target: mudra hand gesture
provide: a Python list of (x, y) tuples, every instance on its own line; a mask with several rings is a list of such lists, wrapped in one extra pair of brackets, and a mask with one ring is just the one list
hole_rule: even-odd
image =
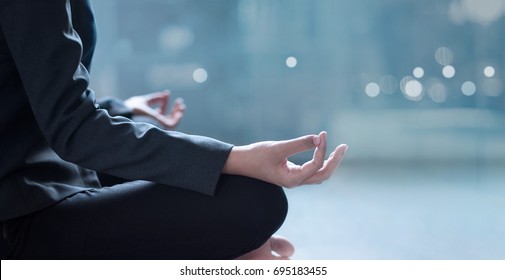
[(132, 97), (124, 101), (124, 104), (132, 110), (134, 115), (150, 117), (156, 121), (165, 129), (174, 130), (180, 122), (183, 116), (184, 116), (185, 106), (184, 102), (182, 98), (177, 98), (174, 102), (172, 109), (168, 111), (170, 100), (170, 92), (166, 89), (165, 91)]
[[(344, 153), (347, 149), (347, 145), (341, 144), (325, 159), (327, 147), (327, 133), (324, 131), (316, 135), (308, 135), (293, 139), (282, 141), (273, 141), (259, 142), (244, 146), (237, 146), (233, 148), (227, 161), (224, 168), (224, 173), (247, 176), (251, 177), (289, 188), (310, 184), (318, 184), (328, 179), (333, 173), (343, 158)], [(287, 159), (292, 155), (315, 148), (313, 158), (302, 165), (296, 165)]]

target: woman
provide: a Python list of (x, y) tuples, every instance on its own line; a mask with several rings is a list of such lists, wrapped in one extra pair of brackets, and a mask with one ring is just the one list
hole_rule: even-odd
[[(260, 142), (245, 146), (236, 146), (206, 137), (187, 135), (132, 121), (122, 116), (112, 116), (96, 102), (93, 91), (89, 87), (89, 70), (96, 37), (91, 7), (88, 0), (0, 0), (0, 96), (5, 102), (0, 103), (0, 218), (3, 227), (2, 258), (41, 259), (202, 259), (273, 258), (272, 249), (286, 259), (292, 252), (289, 242), (271, 236), (283, 223), (287, 210), (286, 198), (280, 186), (289, 187), (323, 182), (330, 176), (339, 164), (347, 147), (341, 144), (325, 161), (326, 145), (326, 132), (284, 141)], [(313, 159), (301, 166), (286, 161), (290, 155), (315, 148)], [(125, 179), (125, 183), (109, 186), (100, 184), (96, 171)]]

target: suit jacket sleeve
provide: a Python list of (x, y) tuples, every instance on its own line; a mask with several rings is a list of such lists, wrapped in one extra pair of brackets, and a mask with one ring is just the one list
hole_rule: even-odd
[(110, 116), (121, 116), (126, 117), (131, 119), (134, 115), (132, 109), (131, 109), (125, 105), (124, 104), (123, 100), (122, 100), (118, 98), (108, 96), (106, 97), (98, 98), (96, 102), (99, 106), (102, 109), (106, 109)]
[(41, 130), (50, 146), (63, 159), (91, 169), (130, 179), (141, 179), (184, 188), (212, 195), (232, 145), (209, 138), (165, 131), (150, 125), (134, 123), (124, 117), (111, 117), (107, 112), (96, 105), (93, 91), (88, 88), (89, 76), (85, 67), (81, 64), (82, 46), (79, 36), (72, 27), (70, 0), (52, 0), (48, 1), (28, 0), (0, 0), (0, 19), (9, 48), (22, 81), (33, 113)]

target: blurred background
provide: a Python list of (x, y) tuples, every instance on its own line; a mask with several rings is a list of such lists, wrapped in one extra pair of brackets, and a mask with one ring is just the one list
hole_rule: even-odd
[[(343, 163), (333, 178), (320, 186), (309, 186), (287, 191), (290, 202), (288, 218), (279, 233), (291, 239), (297, 247), (296, 259), (505, 259), (505, 0), (275, 0), (94, 0), (99, 39), (92, 71), (92, 87), (98, 96), (113, 95), (121, 98), (170, 88), (173, 97), (183, 97), (187, 105), (187, 114), (178, 130), (186, 133), (206, 135), (239, 145), (261, 140), (283, 139), (327, 130), (331, 149), (345, 142), (350, 148)], [(304, 153), (293, 158), (294, 162), (306, 160), (312, 153)]]

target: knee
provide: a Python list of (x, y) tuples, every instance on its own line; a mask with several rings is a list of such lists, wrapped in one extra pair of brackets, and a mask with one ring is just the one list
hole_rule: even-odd
[(235, 197), (237, 205), (234, 215), (239, 216), (241, 220), (247, 222), (251, 228), (272, 234), (283, 224), (288, 212), (288, 201), (282, 187), (258, 180), (246, 177), (236, 176), (228, 176), (222, 179), (228, 181), (224, 186), (232, 189), (224, 190)]
[(223, 222), (220, 228), (220, 237), (226, 245), (222, 247), (229, 248), (217, 258), (236, 258), (257, 248), (264, 244), (283, 224), (288, 212), (288, 204), (287, 199), (282, 188), (278, 186), (254, 179), (240, 176), (236, 176), (222, 175), (216, 195), (213, 200), (217, 204), (221, 214), (219, 220)]
[(258, 208), (254, 209), (259, 212), (258, 215), (260, 215), (264, 223), (268, 220), (274, 228), (275, 226), (274, 232), (283, 224), (288, 212), (288, 202), (286, 196), (282, 187), (275, 185), (263, 182), (258, 184), (257, 197), (255, 197), (256, 201), (254, 203), (259, 206), (259, 210)]

